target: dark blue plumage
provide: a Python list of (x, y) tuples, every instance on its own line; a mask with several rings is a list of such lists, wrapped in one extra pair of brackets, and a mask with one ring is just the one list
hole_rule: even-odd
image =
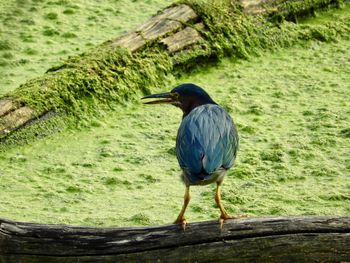
[(220, 221), (222, 226), (224, 219), (233, 218), (229, 216), (221, 203), (221, 185), (227, 170), (232, 167), (236, 157), (239, 141), (236, 128), (229, 114), (210, 97), (207, 92), (198, 86), (190, 83), (186, 83), (175, 87), (171, 92), (149, 95), (144, 97), (143, 99), (155, 98), (159, 100), (146, 102), (146, 104), (152, 104), (167, 103), (179, 107), (183, 112), (183, 118), (177, 134), (176, 143), (176, 153), (179, 164), (183, 171), (182, 176), (186, 189), (183, 207), (175, 223), (182, 224), (185, 228), (186, 222), (184, 215), (185, 211), (190, 199), (190, 194), (189, 187), (192, 185), (203, 185), (216, 182), (217, 188), (215, 195), (215, 200), (221, 212)]
[(185, 183), (189, 185), (202, 184), (206, 184), (214, 182), (218, 171), (228, 169), (232, 166), (236, 156), (238, 144), (238, 138), (235, 126), (231, 118), (224, 109), (215, 104), (204, 104), (193, 109), (188, 115), (184, 117), (178, 131), (176, 142), (176, 150), (177, 156), (180, 166), (184, 171)]

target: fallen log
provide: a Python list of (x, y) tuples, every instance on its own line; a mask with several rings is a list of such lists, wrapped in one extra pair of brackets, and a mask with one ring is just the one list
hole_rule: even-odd
[(0, 261), (4, 263), (21, 262), (346, 262), (350, 260), (350, 217), (312, 216), (296, 216), (292, 217), (264, 217), (227, 220), (221, 230), (218, 221), (197, 222), (189, 224), (184, 232), (179, 225), (170, 225), (146, 227), (106, 228), (81, 227), (62, 225), (51, 225), (15, 222), (10, 220), (0, 219)]
[[(49, 69), (45, 75), (27, 82), (0, 99), (0, 151), (12, 144), (20, 144), (21, 140), (27, 141), (28, 137), (39, 137), (43, 134), (50, 134), (50, 130), (40, 123), (49, 122), (53, 133), (64, 128), (64, 124), (61, 120), (55, 127), (55, 122), (43, 116), (59, 116), (72, 115), (79, 118), (94, 110), (97, 105), (109, 105), (130, 97), (137, 92), (149, 93), (152, 87), (163, 86), (170, 80), (169, 76), (176, 75), (189, 71), (192, 67), (212, 61), (224, 56), (234, 56), (238, 58), (245, 58), (261, 49), (270, 49), (281, 46), (289, 46), (300, 41), (315, 39), (326, 41), (330, 38), (349, 34), (350, 28), (348, 24), (344, 27), (338, 26), (339, 21), (334, 21), (335, 25), (327, 25), (323, 28), (303, 26), (299, 28), (288, 24), (284, 27), (280, 25), (264, 22), (266, 17), (271, 21), (271, 16), (277, 16), (279, 24), (284, 18), (294, 20), (299, 16), (305, 16), (321, 8), (340, 5), (345, 0), (318, 0), (310, 1), (288, 0), (243, 0), (239, 1), (231, 0), (206, 1), (184, 0), (165, 9), (135, 29), (88, 52), (69, 59), (63, 64)], [(31, 131), (14, 135), (19, 129), (36, 125)], [(47, 115), (48, 111), (56, 113)]]

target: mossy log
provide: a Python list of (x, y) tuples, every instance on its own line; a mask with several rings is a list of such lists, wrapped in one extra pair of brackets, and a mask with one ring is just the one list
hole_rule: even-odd
[(81, 227), (62, 225), (51, 225), (23, 223), (0, 219), (0, 259), (1, 263), (24, 262), (150, 262), (346, 262), (350, 261), (350, 217), (314, 217), (297, 216), (293, 217), (267, 217), (227, 220), (221, 230), (217, 221), (190, 223), (184, 232), (180, 225), (169, 225), (150, 227), (105, 228)]
[[(136, 28), (135, 30), (111, 41), (110, 45), (123, 47), (132, 52), (136, 51), (140, 48), (145, 46), (146, 44), (178, 30), (182, 27), (182, 24), (188, 22), (193, 19), (197, 18), (196, 13), (188, 5), (179, 5), (166, 9), (158, 15), (154, 16), (150, 20)], [(21, 105), (11, 98), (0, 100), (0, 138), (5, 136), (12, 131), (22, 126), (29, 121), (47, 112), (47, 108), (39, 111), (25, 105)], [(198, 32), (193, 29), (198, 35), (196, 39), (192, 39), (193, 34), (188, 34), (189, 29), (185, 29), (176, 33), (176, 38), (173, 44), (169, 42), (169, 37), (166, 43), (169, 47), (170, 52), (174, 51), (174, 45), (177, 45), (183, 48), (200, 40)], [(56, 72), (60, 70), (52, 70)]]
[[(114, 40), (112, 45), (118, 45), (124, 47), (133, 52), (142, 47), (147, 43), (155, 40), (160, 39), (164, 36), (175, 32), (181, 28), (183, 24), (197, 18), (197, 14), (195, 13), (193, 9), (186, 5), (180, 5), (166, 9), (158, 15), (155, 16), (143, 24), (138, 27), (133, 31)], [(187, 39), (192, 36), (182, 38), (185, 43)], [(181, 45), (185, 48), (186, 44)], [(181, 31), (177, 34), (182, 34)]]
[[(269, 48), (276, 45), (287, 46), (300, 39), (322, 38), (329, 31), (332, 35), (337, 29), (332, 28), (328, 30), (308, 29), (304, 26), (300, 35), (296, 34), (294, 29), (287, 35), (287, 30), (279, 32), (280, 28), (270, 25), (266, 26), (257, 18), (257, 23), (248, 18), (256, 15), (270, 17), (277, 14), (286, 18), (291, 17), (295, 18), (299, 14), (306, 15), (308, 11), (332, 5), (338, 5), (345, 0), (316, 0), (310, 1), (288, 0), (243, 0), (239, 1), (231, 0), (206, 1), (184, 0), (167, 8), (133, 30), (90, 51), (69, 59), (62, 65), (49, 69), (46, 74), (41, 77), (29, 81), (0, 99), (0, 146), (5, 145), (9, 141), (20, 141), (20, 136), (11, 136), (22, 127), (28, 128), (33, 124), (38, 125), (39, 122), (48, 122), (50, 118), (70, 114), (80, 117), (97, 104), (110, 104), (121, 100), (138, 91), (149, 92), (152, 87), (164, 85), (168, 80), (170, 75), (186, 72), (193, 66), (204, 63), (223, 56), (235, 56), (239, 58), (245, 58), (259, 48)], [(42, 125), (43, 131), (35, 130), (31, 136), (40, 136), (40, 133), (49, 134)], [(56, 123), (51, 123), (51, 127), (54, 131), (61, 130), (54, 127)], [(61, 121), (58, 125), (65, 125)], [(24, 133), (24, 137), (30, 137)], [(269, 36), (271, 40), (269, 45)]]

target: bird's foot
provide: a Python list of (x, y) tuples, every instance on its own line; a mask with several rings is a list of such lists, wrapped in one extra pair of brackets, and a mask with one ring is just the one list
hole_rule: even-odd
[(184, 217), (180, 217), (179, 219), (178, 217), (174, 223), (175, 224), (181, 225), (183, 229), (183, 231), (185, 231), (187, 223), (186, 219)]
[(236, 219), (248, 217), (247, 215), (231, 216), (225, 213), (226, 214), (221, 214), (220, 219), (219, 217), (220, 229), (224, 228), (223, 227), (224, 221), (228, 219)]

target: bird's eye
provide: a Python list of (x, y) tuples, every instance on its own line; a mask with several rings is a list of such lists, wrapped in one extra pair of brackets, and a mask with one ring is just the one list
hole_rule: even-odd
[(177, 92), (173, 92), (175, 93), (172, 93), (173, 98), (177, 100), (178, 98), (179, 100), (180, 94)]

